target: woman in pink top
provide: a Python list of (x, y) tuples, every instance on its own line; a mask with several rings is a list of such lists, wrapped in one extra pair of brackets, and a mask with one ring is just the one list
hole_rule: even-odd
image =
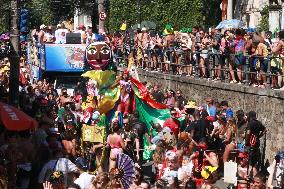
[(110, 170), (116, 166), (116, 159), (118, 154), (123, 152), (123, 150), (125, 147), (124, 141), (119, 133), (119, 129), (118, 120), (114, 120), (112, 123), (111, 127), (112, 133), (108, 135), (107, 140), (107, 145), (111, 148), (109, 160), (109, 170)]
[(175, 98), (175, 94), (173, 90), (169, 90), (166, 95), (167, 95), (164, 101), (164, 104), (167, 105), (168, 108), (174, 108), (176, 102)]

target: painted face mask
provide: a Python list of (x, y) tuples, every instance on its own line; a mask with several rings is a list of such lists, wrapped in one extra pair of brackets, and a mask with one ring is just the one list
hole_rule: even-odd
[(90, 68), (96, 70), (100, 70), (104, 69), (108, 66), (110, 59), (111, 55), (111, 51), (109, 46), (105, 43), (103, 42), (93, 42), (95, 43), (91, 43), (86, 49), (86, 58), (88, 65), (89, 63)]

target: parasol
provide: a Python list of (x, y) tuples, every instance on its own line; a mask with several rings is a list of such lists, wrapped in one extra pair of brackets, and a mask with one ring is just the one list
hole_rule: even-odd
[(246, 25), (241, 21), (236, 19), (231, 19), (233, 20), (225, 20), (219, 23), (217, 27), (215, 28), (218, 29), (233, 29), (242, 28)]
[(137, 30), (136, 29), (145, 27), (146, 28), (149, 30), (155, 30), (156, 28), (156, 23), (155, 23), (151, 21), (142, 21), (141, 24), (136, 24), (131, 27), (133, 30)]
[(124, 188), (124, 189), (128, 189), (133, 180), (135, 176), (134, 177), (135, 171), (135, 166), (133, 160), (127, 155), (123, 153), (119, 153), (117, 157), (117, 168), (122, 172), (121, 177), (121, 182)]
[(0, 101), (0, 122), (4, 125), (7, 130), (14, 131), (22, 131), (30, 129), (35, 129), (37, 126), (37, 122), (32, 118), (23, 112), (16, 108), (7, 104), (1, 103)]
[(132, 26), (131, 29), (134, 30), (140, 29), (142, 27), (138, 24), (136, 24)]
[(142, 21), (141, 23), (141, 27), (145, 27), (150, 30), (155, 30), (156, 28), (156, 24), (154, 22), (150, 21)]

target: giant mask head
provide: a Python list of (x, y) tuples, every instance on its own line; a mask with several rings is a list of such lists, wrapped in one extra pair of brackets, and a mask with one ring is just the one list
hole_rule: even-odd
[(94, 42), (87, 46), (86, 51), (86, 59), (91, 69), (100, 70), (104, 69), (108, 66), (111, 56), (111, 50), (109, 46), (104, 42)]

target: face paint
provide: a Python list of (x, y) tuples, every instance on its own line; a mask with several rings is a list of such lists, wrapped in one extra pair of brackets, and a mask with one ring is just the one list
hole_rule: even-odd
[(102, 42), (93, 42), (95, 43), (91, 43), (86, 49), (86, 58), (87, 62), (91, 68), (92, 69), (98, 70), (105, 69), (109, 63), (111, 53), (111, 49), (110, 48), (106, 43)]

